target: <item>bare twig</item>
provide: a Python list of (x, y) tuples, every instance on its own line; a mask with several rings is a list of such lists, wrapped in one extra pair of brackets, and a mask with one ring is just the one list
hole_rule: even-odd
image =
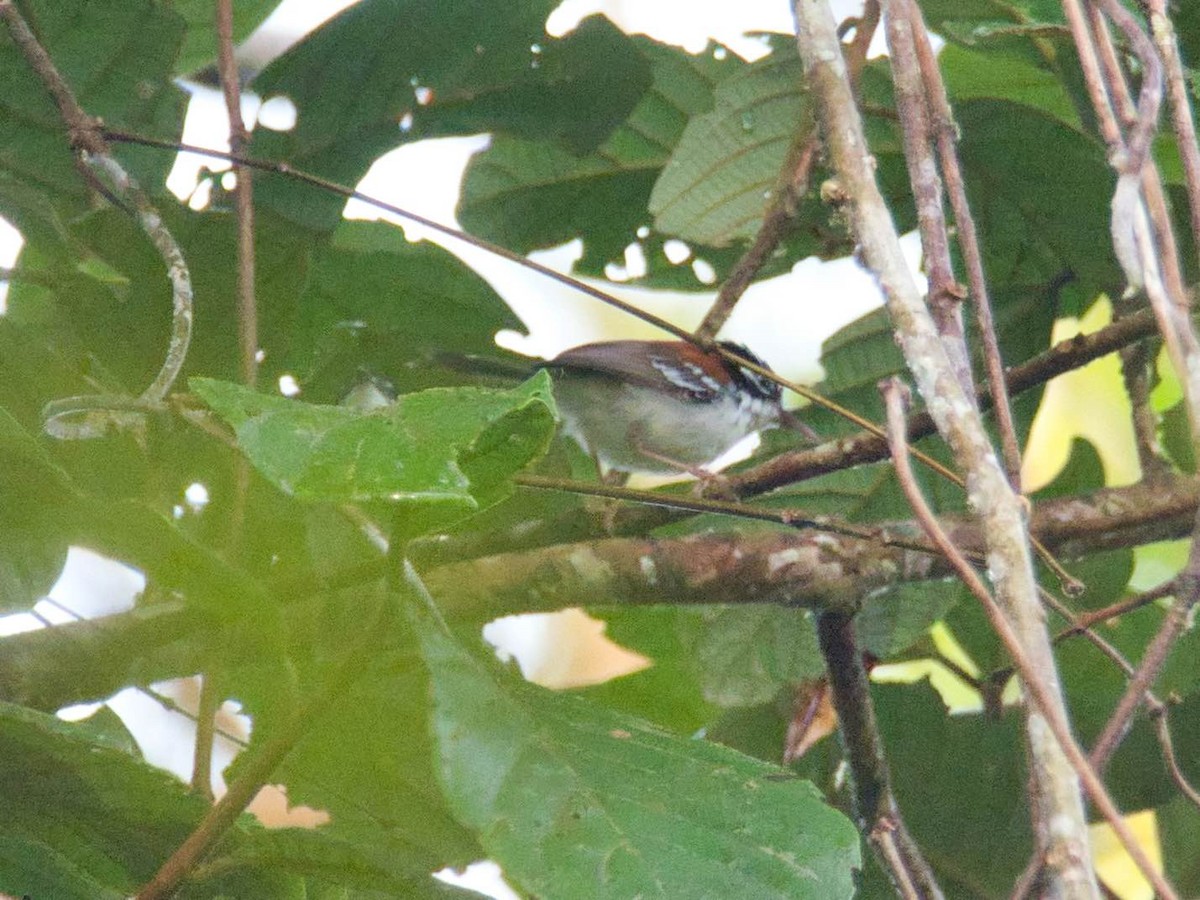
[[(762, 223), (751, 246), (739, 260), (728, 278), (724, 281), (712, 306), (694, 333), (700, 342), (711, 343), (730, 316), (736, 304), (788, 232), (795, 218), (799, 201), (807, 191), (811, 170), (819, 148), (819, 142), (811, 116), (805, 116), (801, 122), (778, 179)], [(852, 79), (856, 79), (866, 61), (866, 54), (879, 20), (879, 0), (867, 0), (861, 16), (844, 24), (843, 30), (854, 29), (855, 35), (846, 52)]]
[(895, 88), (896, 106), (902, 128), (904, 155), (912, 188), (929, 287), (927, 300), (932, 318), (955, 373), (964, 391), (974, 398), (973, 380), (962, 324), (962, 302), (965, 291), (954, 277), (949, 245), (949, 234), (944, 211), (943, 187), (934, 153), (926, 91), (917, 57), (911, 21), (904, 0), (887, 0), (885, 27)]
[[(257, 359), (258, 347), (255, 287), (254, 220), (253, 211), (252, 170), (235, 161), (234, 170), (236, 181), (234, 192), (237, 221), (238, 321), (242, 382), (253, 389), (257, 380)], [(216, 0), (215, 9), (219, 76), (230, 127), (230, 146), (234, 156), (243, 156), (247, 145), (248, 134), (241, 112), (241, 86), (233, 44), (233, 0)]]
[(854, 631), (853, 614), (849, 612), (827, 612), (817, 616), (817, 632), (841, 735), (853, 781), (857, 824), (902, 896), (916, 898), (939, 898), (943, 896), (930, 867), (905, 825), (891, 786), (886, 756), (876, 720), (868, 678)]
[(1196, 257), (1200, 261), (1200, 155), (1195, 126), (1174, 28), (1168, 14), (1165, 0), (1148, 0), (1151, 33), (1163, 62), (1176, 142), (1180, 155), (1188, 194), (1191, 227)]
[(201, 677), (198, 706), (195, 718), (196, 726), (191, 784), (191, 792), (211, 803), (214, 797), (211, 784), (212, 768), (212, 759), (216, 729), (215, 719), (221, 699), (216, 686), (216, 680), (210, 673)]
[(1170, 580), (1154, 588), (1108, 606), (1080, 614), (1074, 618), (1070, 627), (1055, 636), (1056, 643), (1094, 625), (1129, 613), (1172, 594), (1175, 590), (1174, 580)]
[[(907, 501), (931, 540), (944, 554), (965, 586), (980, 603), (993, 629), (1014, 661), (1032, 705), (1042, 711), (1043, 720), (1091, 798), (1133, 860), (1162, 897), (1176, 897), (1174, 891), (1157, 871), (1138, 843), (1095, 771), (1072, 736), (1065, 711), (1060, 708), (1025, 649), (1017, 632), (978, 574), (946, 533), (925, 502), (907, 459), (907, 449), (903, 434), (903, 405), (899, 381), (893, 377), (883, 387), (895, 466)], [(1090, 862), (1086, 829), (1072, 832), (1066, 841), (1063, 834), (1039, 833), (1036, 838), (1046, 857), (1041, 865), (1050, 870), (1059, 888), (1071, 895), (1096, 896), (1095, 877)]]
[(799, 199), (807, 192), (809, 178), (819, 145), (811, 118), (805, 118), (788, 153), (761, 225), (751, 245), (723, 283), (713, 304), (696, 330), (695, 336), (699, 341), (711, 342), (729, 318), (741, 297), (793, 226)]
[(1142, 477), (1153, 478), (1170, 472), (1170, 463), (1162, 456), (1158, 438), (1158, 422), (1150, 400), (1152, 381), (1151, 363), (1152, 358), (1148, 344), (1144, 341), (1123, 347), (1120, 354), (1122, 379), (1130, 401), (1136, 452)]
[[(1119, 179), (1113, 201), (1112, 227), (1114, 250), (1132, 288), (1145, 288), (1169, 356), (1183, 387), (1193, 439), (1200, 440), (1200, 345), (1187, 317), (1187, 296), (1161, 182), (1149, 156), (1150, 142), (1155, 132), (1163, 91), (1163, 66), (1153, 42), (1129, 11), (1116, 0), (1088, 0), (1122, 32), (1142, 66), (1140, 94), (1131, 114), (1127, 84), (1117, 64), (1105, 21), (1094, 15), (1094, 27), (1088, 27), (1078, 0), (1064, 0), (1064, 8), (1083, 66), (1083, 72)], [(1126, 119), (1135, 115), (1124, 138), (1113, 114), (1113, 101)], [(1102, 77), (1098, 60), (1105, 62), (1107, 85), (1091, 82)]]
[[(741, 495), (755, 494), (850, 466), (879, 461), (888, 457), (887, 441), (873, 431), (866, 431), (836, 439), (813, 448), (786, 453), (765, 462), (748, 472), (728, 477), (731, 487)], [(1148, 308), (1091, 334), (1080, 335), (1058, 344), (1036, 357), (1008, 372), (1006, 380), (1010, 394), (1017, 394), (1046, 383), (1052, 378), (1106, 355), (1130, 343), (1155, 333), (1155, 322), (1152, 312)], [(909, 437), (912, 442), (935, 432), (935, 426), (928, 412), (923, 411), (909, 417)], [(992, 406), (990, 393), (981, 392), (979, 402), (984, 411)]]
[(926, 95), (943, 176), (953, 212), (959, 246), (966, 270), (970, 300), (974, 306), (990, 396), (995, 415), (1005, 469), (1014, 490), (1021, 492), (1021, 462), (1020, 447), (1007, 390), (1003, 358), (999, 347), (977, 231), (968, 201), (956, 144), (958, 133), (945, 88), (920, 7), (909, 0), (903, 6), (909, 21)]
[(1193, 805), (1200, 809), (1200, 792), (1190, 782), (1180, 767), (1174, 750), (1167, 713), (1167, 708), (1164, 706), (1156, 711), (1151, 710), (1151, 716), (1168, 771), (1179, 790)]

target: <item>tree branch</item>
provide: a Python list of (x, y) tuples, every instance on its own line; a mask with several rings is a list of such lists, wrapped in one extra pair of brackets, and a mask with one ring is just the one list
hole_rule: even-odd
[[(1016, 629), (988, 590), (982, 579), (942, 527), (924, 501), (910, 467), (903, 432), (903, 414), (898, 380), (894, 378), (884, 386), (893, 456), (906, 498), (929, 537), (937, 545), (969, 591), (980, 603), (990, 624), (1020, 672), (1024, 689), (1029, 699), (1040, 711), (1045, 723), (1091, 798), (1139, 869), (1164, 898), (1175, 896), (1142, 849), (1107, 792), (1099, 776), (1073, 738), (1065, 709), (1052, 693), (1027, 652)], [(1052, 870), (1051, 886), (1056, 893), (1083, 896), (1096, 893), (1095, 874), (1091, 863), (1087, 830), (1062, 833), (1063, 823), (1057, 822), (1054, 829), (1038, 834), (1039, 852), (1043, 854), (1042, 871)], [(1032, 733), (1027, 739), (1034, 745)]]
[(909, 0), (903, 6), (913, 36), (942, 171), (953, 212), (959, 246), (966, 270), (970, 300), (974, 306), (983, 355), (990, 399), (994, 410), (1006, 472), (1015, 490), (1021, 491), (1021, 454), (1006, 384), (1005, 368), (997, 337), (976, 226), (970, 208), (956, 146), (958, 132), (939, 67), (919, 5)]
[(817, 616), (817, 634), (838, 719), (838, 726), (852, 775), (857, 823), (901, 897), (922, 900), (943, 896), (931, 869), (905, 824), (891, 785), (886, 756), (875, 715), (868, 676), (862, 661), (862, 653), (855, 636), (852, 613), (828, 612)]
[[(1066, 721), (1065, 705), (1037, 592), (1022, 505), (1000, 468), (972, 398), (962, 388), (908, 270), (890, 214), (879, 191), (862, 124), (848, 85), (831, 15), (826, 5), (812, 0), (797, 0), (794, 6), (799, 51), (817, 103), (826, 145), (848, 201), (853, 228), (862, 245), (864, 260), (880, 281), (898, 341), (928, 408), (966, 478), (968, 499), (982, 522), (998, 600), (1023, 652), (1030, 657), (1029, 675), (1044, 693), (1046, 704), (1026, 709), (1027, 733), (1030, 747), (1031, 803), (1038, 842), (1069, 857), (1078, 849), (1088, 847), (1087, 825), (1079, 781), (1046, 717)], [(1096, 885), (1087, 859), (1063, 864), (1060, 886), (1067, 896), (1095, 897)]]
[[(111, 155), (100, 121), (86, 114), (49, 56), (11, 0), (0, 0), (0, 13), (20, 53), (51, 96), (67, 130), (72, 149), (78, 152), (85, 176), (108, 195), (112, 192), (118, 205), (135, 219), (163, 259), (172, 287), (173, 306), (172, 329), (166, 356), (158, 374), (136, 401), (139, 407), (150, 409), (160, 407), (182, 369), (190, 343), (193, 313), (193, 291), (189, 271), (181, 250), (142, 188)], [(64, 439), (87, 438), (103, 434), (109, 425), (128, 425), (131, 408), (99, 401), (129, 400), (125, 398), (86, 397), (61, 401), (48, 408), (45, 424), (48, 433)]]

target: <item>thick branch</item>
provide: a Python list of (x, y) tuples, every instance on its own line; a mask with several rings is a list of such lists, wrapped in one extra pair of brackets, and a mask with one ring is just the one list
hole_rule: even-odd
[[(834, 609), (877, 588), (902, 582), (944, 578), (953, 573), (940, 557), (859, 538), (793, 531), (736, 535), (707, 535), (675, 540), (616, 539), (559, 545), (532, 552), (504, 554), (427, 569), (426, 579), (451, 617), (484, 620), (513, 613), (557, 610), (582, 604), (787, 603)], [(75, 702), (100, 699), (129, 684), (146, 683), (198, 672), (215, 656), (230, 664), (263, 651), (253, 638), (242, 644), (196, 640), (197, 634), (239, 634), (238, 628), (215, 632), (213, 617), (182, 601), (172, 601), (102, 618), (0, 639), (0, 699), (50, 711)], [(1189, 535), (1200, 503), (1200, 478), (1178, 478), (1098, 491), (1088, 496), (1056, 498), (1034, 506), (1032, 528), (1052, 551), (1067, 557)], [(332, 580), (308, 577), (272, 586), (271, 592), (291, 608), (321, 591), (352, 587), (379, 578), (381, 568), (375, 564), (355, 568)], [(978, 525), (959, 516), (941, 519), (956, 545), (972, 557), (982, 549)], [(878, 530), (918, 538), (916, 523), (900, 522)], [(259, 610), (272, 605), (263, 597), (248, 606)], [(227, 596), (246, 596), (248, 592), (229, 585)]]

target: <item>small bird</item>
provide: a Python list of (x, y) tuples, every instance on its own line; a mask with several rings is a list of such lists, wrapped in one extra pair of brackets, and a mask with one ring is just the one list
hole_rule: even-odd
[[(658, 474), (689, 472), (700, 477), (712, 476), (703, 467), (749, 434), (781, 424), (795, 424), (795, 419), (781, 407), (781, 386), (759, 374), (684, 341), (623, 340), (588, 344), (571, 349), (541, 365), (553, 376), (554, 392), (566, 432), (608, 470)], [(723, 340), (720, 345), (767, 369), (767, 365), (742, 345)]]

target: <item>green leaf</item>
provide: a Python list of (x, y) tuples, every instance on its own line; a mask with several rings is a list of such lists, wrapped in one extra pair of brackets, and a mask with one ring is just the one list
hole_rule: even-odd
[(444, 790), (459, 819), (479, 831), (484, 848), (522, 889), (540, 896), (607, 897), (850, 897), (853, 892), (851, 870), (859, 864), (858, 839), (852, 824), (826, 804), (811, 784), (786, 776), (783, 770), (701, 740), (679, 738), (572, 697), (516, 682), (473, 658), (451, 636), (410, 568), (410, 610), (430, 672), (434, 695), (434, 729)]
[(206, 379), (191, 379), (191, 387), (235, 429), (242, 450), (265, 477), (288, 493), (302, 499), (336, 502), (383, 500), (443, 504), (469, 511), (494, 500), (503, 480), (544, 451), (553, 431), (554, 408), (547, 376), (540, 373), (524, 385), (510, 391), (491, 391), (473, 388), (435, 389), (403, 396), (393, 406), (367, 413), (345, 407), (321, 406), (256, 393), (238, 385)]
[[(95, 392), (100, 383), (113, 393), (140, 393), (160, 368), (171, 328), (171, 294), (162, 259), (128, 215), (109, 207), (76, 218), (71, 224), (67, 242), (32, 241), (24, 247), (18, 264), (31, 278), (14, 284), (9, 300), (16, 321), (4, 324), (18, 332), (20, 341), (44, 345), (78, 381), (60, 392), (37, 381), (45, 365), (21, 373), (39, 395), (36, 408), (56, 396)], [(236, 219), (225, 212), (196, 213), (169, 196), (158, 199), (159, 212), (180, 246), (191, 273), (196, 299), (194, 333), (187, 360), (188, 373), (235, 379), (238, 375), (237, 310)], [(256, 215), (256, 291), (260, 345), (266, 354), (260, 373), (265, 379), (282, 375), (280, 364), (293, 341), (297, 302), (308, 273), (312, 239), (269, 212)], [(80, 274), (81, 262), (92, 272), (107, 271), (103, 279)]]
[(993, 282), (1002, 285), (1048, 283), (1068, 272), (1092, 289), (1091, 296), (1102, 290), (1116, 290), (1123, 282), (1109, 242), (1110, 203), (1114, 181), (1101, 144), (1039, 110), (1002, 100), (980, 99), (959, 103), (955, 112), (962, 134), (960, 153), (974, 216), (980, 227), (987, 271)]
[[(0, 836), (24, 846), (23, 854), (41, 854), (53, 868), (45, 875), (62, 880), (64, 889), (70, 886), (70, 865), (78, 877), (91, 879), (127, 895), (155, 871), (164, 853), (183, 839), (206, 808), (204, 802), (185, 794), (180, 783), (171, 776), (132, 759), (103, 742), (95, 742), (87, 732), (49, 716), (0, 703), (0, 787), (5, 797), (6, 810)], [(0, 892), (28, 893), (30, 884), (12, 880), (23, 877), (21, 871), (0, 866)]]
[[(173, 0), (170, 7), (187, 22), (186, 37), (176, 63), (175, 72), (186, 75), (191, 74), (206, 64), (215, 62), (217, 57), (217, 41), (214, 10), (216, 5), (210, 0)], [(240, 43), (254, 31), (279, 4), (281, 0), (239, 0), (232, 4), (233, 40), (235, 45)]]
[(732, 53), (718, 61), (708, 47), (698, 56), (637, 36), (633, 42), (650, 63), (653, 82), (627, 120), (620, 124), (595, 152), (581, 156), (546, 139), (532, 140), (497, 135), (488, 148), (474, 155), (466, 171), (457, 215), (466, 230), (522, 253), (582, 237), (585, 249), (580, 269), (595, 272), (620, 255), (647, 219), (645, 210), (652, 188), (691, 117), (711, 110), (714, 84), (744, 67)]
[[(328, 812), (329, 818), (310, 839), (298, 835), (245, 845), (236, 857), (266, 869), (291, 868), (311, 857), (304, 870), (335, 883), (385, 890), (391, 880), (389, 896), (422, 897), (448, 894), (430, 874), (446, 866), (462, 867), (485, 855), (471, 834), (454, 819), (441, 794), (434, 771), (432, 740), (425, 727), (431, 704), (428, 677), (410, 628), (403, 622), (382, 632), (358, 676), (312, 720), (273, 778), (286, 786), (289, 802)], [(293, 608), (288, 620), (294, 638), (287, 659), (246, 661), (221, 673), (224, 690), (238, 698), (254, 722), (250, 753), (235, 760), (225, 777), (237, 778), (257, 747), (269, 742), (294, 712), (295, 698), (322, 691), (331, 670), (345, 664), (347, 648), (360, 645), (373, 602), (392, 603), (380, 581), (369, 581), (319, 599), (302, 613)], [(325, 846), (308, 847), (317, 838)]]
[(432, 386), (444, 373), (433, 365), (414, 365), (443, 351), (483, 354), (495, 353), (494, 335), (502, 329), (522, 330), (522, 323), (499, 298), (489, 284), (445, 250), (428, 242), (409, 244), (398, 227), (374, 222), (345, 221), (337, 227), (329, 244), (317, 247), (308, 281), (299, 298), (296, 318), (288, 335), (290, 346), (281, 367), (296, 376), (308, 398), (335, 403), (365, 371), (386, 378), (401, 392)]
[[(292, 165), (348, 184), (356, 183), (380, 154), (405, 142), (442, 135), (492, 132), (530, 138), (549, 138), (580, 154), (592, 151), (625, 118), (649, 85), (649, 70), (633, 43), (605, 19), (594, 16), (564, 38), (549, 38), (545, 32), (545, 20), (556, 4), (548, 0), (518, 4), (499, 17), (488, 0), (454, 0), (433, 4), (409, 0), (377, 0), (350, 8), (271, 64), (253, 83), (262, 96), (285, 95), (298, 107), (297, 128), (287, 133), (256, 131), (252, 155), (288, 160)], [(337, 223), (343, 200), (277, 181), (264, 181), (257, 190), (260, 199), (309, 227), (327, 229)]]
[(0, 888), (19, 897), (51, 897), (69, 900), (120, 900), (128, 894), (107, 886), (79, 869), (69, 857), (38, 841), (20, 837), (0, 836)]
[(965, 590), (957, 580), (943, 582), (901, 583), (867, 599), (855, 622), (857, 637), (861, 647), (882, 661), (893, 658), (917, 642), (963, 598)]
[[(103, 118), (107, 125), (174, 141), (181, 133), (185, 93), (171, 82), (172, 64), (183, 36), (183, 22), (171, 10), (148, 0), (128, 0), (118, 3), (93, 3), (86, 0), (38, 0), (20, 5), (25, 17), (87, 114)], [(0, 82), (5, 86), (0, 101), (0, 120), (5, 130), (5, 151), (0, 161), (0, 211), (22, 229), (29, 215), (41, 220), (42, 227), (52, 224), (44, 211), (25, 201), (27, 187), (34, 184), (60, 213), (79, 213), (86, 209), (90, 191), (78, 174), (64, 123), (44, 87), (18, 52), (6, 28), (0, 30)], [(163, 181), (172, 157), (157, 150), (130, 149), (119, 156), (150, 190)]]
[[(39, 897), (116, 897), (134, 894), (201, 820), (209, 805), (188, 793), (176, 778), (127, 755), (117, 746), (86, 729), (7, 704), (0, 704), (0, 785), (5, 797), (5, 815), (0, 825), (0, 892)], [(188, 897), (219, 897), (230, 884), (259, 888), (242, 896), (302, 896), (306, 877), (313, 883), (378, 889), (392, 896), (442, 896), (425, 869), (420, 880), (402, 874), (394, 861), (318, 831), (300, 836), (285, 831), (267, 832), (246, 816), (225, 835), (211, 862), (214, 878), (199, 873), (185, 889)], [(426, 894), (414, 890), (423, 882), (431, 882)]]
[(0, 510), (0, 614), (27, 609), (48, 592), (63, 569), (69, 542), (64, 535), (39, 526), (46, 510), (58, 510), (69, 498), (68, 479), (65, 472), (54, 463), (45, 450), (4, 408), (0, 406), (0, 495), (5, 498)]
[(667, 606), (621, 607), (611, 606), (589, 610), (589, 614), (606, 622), (606, 636), (616, 643), (646, 656), (652, 663), (648, 668), (580, 690), (578, 694), (592, 701), (651, 722), (678, 734), (693, 734), (707, 725), (718, 712), (702, 695), (697, 671), (691, 650), (692, 637), (700, 626), (691, 610)]
[(974, 99), (990, 98), (1008, 100), (1043, 110), (1069, 125), (1079, 127), (1079, 118), (1071, 96), (1064, 87), (1063, 81), (1052, 72), (1017, 57), (953, 45), (945, 46), (938, 59), (952, 104)]
[(1060, 29), (1066, 33), (1061, 5), (1051, 0), (1016, 0), (1002, 4), (986, 0), (922, 0), (921, 5), (928, 28), (950, 39), (969, 45), (983, 42), (1008, 48), (1012, 44), (1027, 44), (1031, 38), (1044, 38)]
[(705, 700), (719, 707), (751, 706), (766, 702), (775, 697), (783, 686), (818, 677), (825, 672), (810, 614), (804, 610), (762, 605), (742, 607), (714, 607), (691, 611), (702, 623), (693, 638), (692, 653), (698, 679)]
[(660, 231), (717, 248), (733, 241), (753, 238), (758, 229), (790, 147), (816, 127), (803, 85), (802, 64), (793, 54), (774, 54), (723, 80), (715, 89), (713, 110), (691, 119), (650, 197), (649, 208)]

